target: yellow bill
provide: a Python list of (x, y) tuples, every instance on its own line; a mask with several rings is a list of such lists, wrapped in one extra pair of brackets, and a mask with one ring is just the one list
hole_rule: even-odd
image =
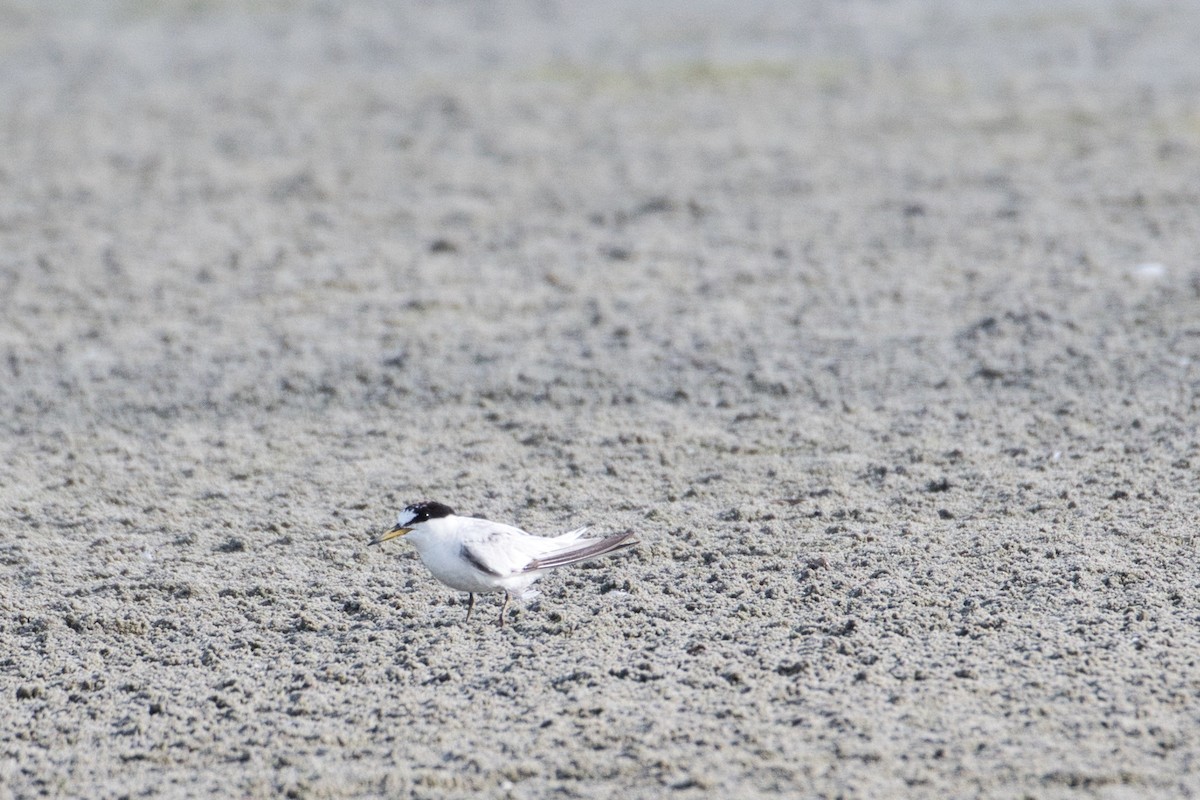
[(368, 544), (373, 545), (377, 545), (389, 540), (405, 535), (413, 529), (397, 525), (387, 531), (379, 535)]

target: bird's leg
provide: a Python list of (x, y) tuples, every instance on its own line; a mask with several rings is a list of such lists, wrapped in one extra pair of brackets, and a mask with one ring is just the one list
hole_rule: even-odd
[(468, 608), (467, 612), (466, 621), (469, 622), (471, 617), (475, 602), (474, 599), (474, 593), (469, 593), (469, 597)]
[(506, 592), (505, 592), (501, 610), (500, 609), (499, 623), (498, 621), (499, 627), (504, 628), (505, 612), (511, 596)]

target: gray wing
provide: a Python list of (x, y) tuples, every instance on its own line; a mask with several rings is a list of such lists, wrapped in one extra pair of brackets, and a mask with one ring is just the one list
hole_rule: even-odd
[(488, 562), (487, 557), (478, 553), (469, 545), (463, 544), (460, 549), (460, 556), (479, 572), (496, 577), (503, 577), (506, 573), (500, 571), (490, 563)]
[(578, 563), (634, 546), (638, 543), (629, 539), (635, 534), (631, 529), (620, 534), (598, 540), (584, 540), (574, 545), (552, 551), (536, 557), (527, 564), (521, 571), (530, 572)]
[(528, 573), (578, 563), (630, 547), (638, 543), (630, 540), (633, 530), (602, 539), (581, 539), (583, 528), (555, 538), (534, 536), (514, 527), (481, 519), (470, 519), (470, 526), (464, 533), (461, 555), (476, 569), (486, 574), (498, 577)]
[(515, 527), (480, 519), (470, 519), (468, 528), (464, 532), (460, 553), (474, 568), (486, 574), (499, 577), (522, 573), (530, 562), (538, 555), (555, 546), (551, 540), (531, 535)]

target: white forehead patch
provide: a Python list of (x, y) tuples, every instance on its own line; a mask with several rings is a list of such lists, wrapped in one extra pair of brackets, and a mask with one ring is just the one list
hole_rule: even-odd
[(416, 513), (410, 508), (406, 508), (397, 515), (397, 527), (405, 527), (409, 525), (416, 516)]

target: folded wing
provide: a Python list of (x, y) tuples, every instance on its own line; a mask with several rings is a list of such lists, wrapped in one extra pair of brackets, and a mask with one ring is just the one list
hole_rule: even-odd
[(551, 538), (530, 535), (514, 527), (482, 520), (473, 520), (472, 528), (467, 531), (460, 552), (461, 557), (479, 572), (496, 577), (521, 575), (585, 561), (633, 546), (636, 542), (631, 540), (633, 530), (602, 539), (584, 538), (585, 527)]
[(554, 550), (536, 557), (523, 567), (522, 572), (531, 572), (569, 565), (585, 561), (634, 546), (638, 543), (630, 539), (635, 533), (631, 530), (598, 540), (594, 539), (583, 540), (560, 549)]

